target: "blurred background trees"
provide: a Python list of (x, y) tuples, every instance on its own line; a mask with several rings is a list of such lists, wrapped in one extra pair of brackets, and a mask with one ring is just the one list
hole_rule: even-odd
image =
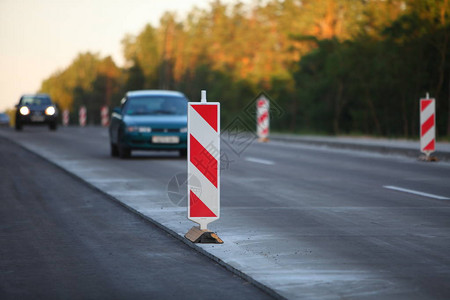
[(246, 5), (241, 3), (225, 4), (220, 1), (212, 1), (208, 9), (194, 9), (182, 19), (169, 12), (162, 17), (158, 28), (148, 25), (138, 34), (125, 36), (122, 42), (125, 65), (118, 68), (110, 57), (103, 58), (91, 53), (80, 54), (67, 69), (55, 73), (43, 82), (41, 91), (49, 93), (61, 107), (76, 111), (81, 104), (87, 105), (93, 123), (99, 123), (99, 110), (101, 105), (116, 106), (126, 90), (147, 89), (171, 89), (183, 91), (192, 101), (198, 100), (202, 89), (208, 89), (208, 99), (221, 101), (223, 126), (237, 115), (263, 90), (284, 110), (284, 114), (273, 121), (274, 129), (282, 131), (331, 134), (365, 134), (381, 136), (418, 137), (419, 116), (418, 100), (428, 92), (437, 99), (437, 135), (450, 135), (450, 0), (268, 0)]

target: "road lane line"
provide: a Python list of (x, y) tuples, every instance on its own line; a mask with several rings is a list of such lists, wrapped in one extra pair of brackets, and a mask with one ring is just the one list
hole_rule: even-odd
[(245, 159), (246, 161), (258, 163), (268, 165), (274, 165), (274, 162), (269, 160), (262, 159), (251, 157), (246, 157)]
[(394, 186), (383, 186), (383, 188), (399, 191), (413, 194), (422, 196), (436, 199), (441, 200), (450, 200), (450, 198), (442, 196), (431, 194), (413, 190), (403, 188)]

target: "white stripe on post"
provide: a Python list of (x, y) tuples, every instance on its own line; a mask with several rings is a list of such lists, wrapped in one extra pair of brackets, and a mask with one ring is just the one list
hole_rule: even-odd
[(217, 138), (217, 133), (205, 120), (199, 113), (194, 110), (188, 117), (188, 121), (191, 128), (198, 128), (202, 129), (201, 135), (195, 132), (195, 137), (201, 144), (210, 147), (208, 148), (219, 149), (219, 144), (218, 146), (219, 141)]

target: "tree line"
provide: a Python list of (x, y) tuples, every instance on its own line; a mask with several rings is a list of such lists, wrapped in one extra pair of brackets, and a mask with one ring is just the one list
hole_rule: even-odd
[(450, 136), (450, 0), (268, 0), (246, 5), (239, 2), (225, 4), (220, 1), (211, 2), (207, 9), (193, 8), (183, 19), (170, 12), (165, 13), (157, 27), (146, 25), (138, 34), (127, 34), (122, 41), (125, 66), (118, 67), (110, 57), (102, 57), (94, 53), (80, 53), (70, 66), (53, 74), (42, 83), (41, 92), (48, 92), (61, 108), (71, 110), (74, 118), (79, 105), (87, 105), (91, 122), (100, 123), (100, 106), (117, 106), (125, 91), (143, 89), (170, 89), (182, 91), (193, 101), (199, 100), (200, 90), (206, 89), (210, 100), (221, 101), (223, 127), (244, 110), (259, 92), (265, 91), (283, 112), (271, 121), (273, 129), (280, 131), (332, 134), (366, 134), (380, 136), (417, 137), (419, 129), (419, 99), (429, 92), (436, 100), (437, 134)]

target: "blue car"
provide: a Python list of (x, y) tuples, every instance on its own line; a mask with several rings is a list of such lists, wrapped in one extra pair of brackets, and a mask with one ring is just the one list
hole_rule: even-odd
[(179, 92), (158, 90), (129, 91), (122, 100), (120, 107), (114, 108), (109, 129), (109, 133), (111, 152), (111, 156), (118, 156), (121, 158), (127, 158), (131, 156), (132, 150), (179, 150), (182, 156), (186, 156), (187, 152), (187, 106), (188, 100), (185, 95)]

